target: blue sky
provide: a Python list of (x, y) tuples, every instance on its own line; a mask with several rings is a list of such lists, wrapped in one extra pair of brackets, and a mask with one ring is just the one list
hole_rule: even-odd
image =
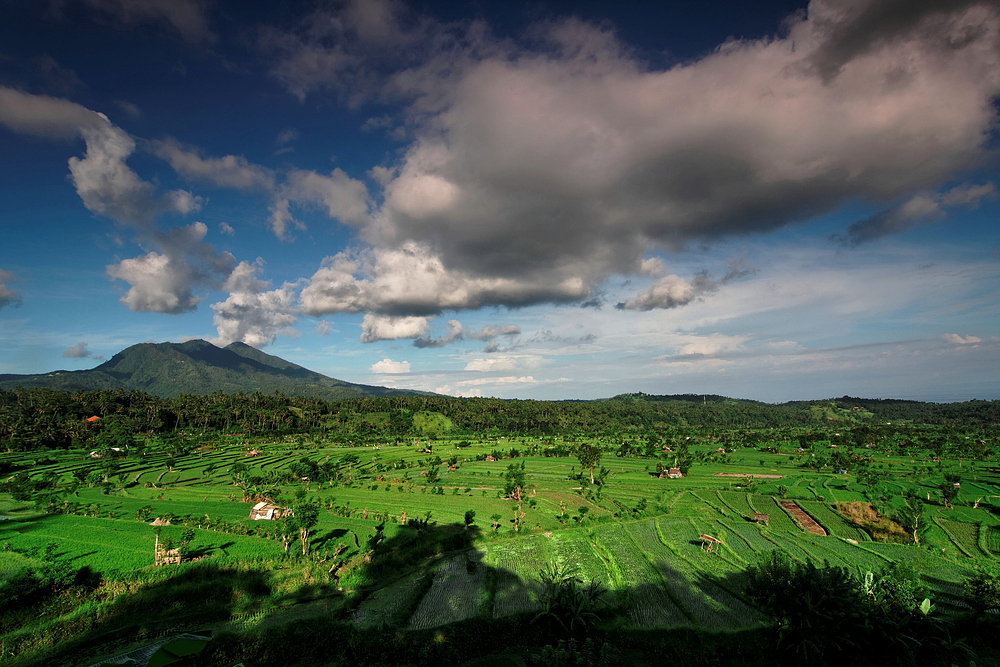
[(90, 368), (132, 343), (203, 338), (222, 345), (238, 340), (342, 380), (473, 396), (520, 398), (598, 398), (625, 392), (718, 394), (772, 401), (852, 395), (943, 401), (1000, 398), (1000, 256), (996, 163), (1000, 49), (1000, 9), (995, 1), (714, 3), (258, 2), (179, 0), (53, 0), (3, 4), (0, 41), (0, 374)]

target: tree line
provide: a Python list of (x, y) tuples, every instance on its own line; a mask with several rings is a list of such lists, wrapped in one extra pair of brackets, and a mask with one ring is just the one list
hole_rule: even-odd
[[(961, 425), (978, 428), (1000, 424), (1000, 400), (945, 404), (841, 398), (830, 403), (849, 416), (845, 422), (818, 422), (811, 403), (770, 404), (718, 397), (702, 401), (681, 397), (622, 396), (600, 401), (546, 401), (418, 396), (372, 397), (332, 401), (274, 393), (187, 395), (165, 398), (138, 391), (112, 390), (68, 391), (36, 388), (0, 390), (0, 447), (17, 451), (54, 448), (131, 447), (139, 434), (169, 438), (181, 434), (211, 433), (269, 437), (299, 434), (326, 441), (356, 443), (451, 435), (597, 436), (662, 437), (695, 429), (790, 429), (841, 425), (872, 437), (888, 421), (917, 423), (946, 426)], [(649, 442), (626, 446), (647, 447)]]

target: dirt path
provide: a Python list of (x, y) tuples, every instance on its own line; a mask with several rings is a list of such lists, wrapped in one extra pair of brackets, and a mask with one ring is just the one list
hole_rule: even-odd
[(822, 536), (828, 535), (824, 528), (799, 506), (793, 501), (785, 501), (779, 501), (779, 504), (794, 517), (799, 524), (807, 531), (814, 534)]

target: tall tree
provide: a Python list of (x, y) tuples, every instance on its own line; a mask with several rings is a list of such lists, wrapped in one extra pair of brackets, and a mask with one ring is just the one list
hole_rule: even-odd
[(525, 463), (522, 461), (521, 465), (513, 464), (509, 464), (505, 477), (505, 484), (504, 491), (505, 497), (519, 502), (522, 498), (523, 491), (526, 483)]
[(601, 449), (589, 444), (582, 444), (577, 451), (577, 457), (582, 467), (588, 469), (590, 474), (590, 483), (594, 485), (594, 471), (599, 464), (603, 453)]
[(310, 534), (313, 528), (318, 523), (319, 513), (319, 507), (314, 503), (307, 502), (296, 505), (293, 510), (293, 514), (298, 531), (303, 556), (308, 553), (308, 543)]
[(950, 473), (946, 473), (944, 482), (937, 487), (941, 492), (945, 509), (951, 508), (959, 493), (960, 485), (960, 477), (956, 474)]

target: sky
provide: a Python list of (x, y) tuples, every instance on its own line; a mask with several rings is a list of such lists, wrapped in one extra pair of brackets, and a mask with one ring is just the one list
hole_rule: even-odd
[(1000, 2), (983, 0), (883, 0), (603, 2), (152, 0), (0, 0), (0, 374), (90, 369), (131, 344), (202, 338), (222, 346), (237, 340), (343, 381), (470, 396), (535, 399), (592, 399), (633, 392), (715, 394), (773, 402), (850, 396), (945, 401), (1000, 398), (1000, 245), (997, 159), (1000, 80)]

